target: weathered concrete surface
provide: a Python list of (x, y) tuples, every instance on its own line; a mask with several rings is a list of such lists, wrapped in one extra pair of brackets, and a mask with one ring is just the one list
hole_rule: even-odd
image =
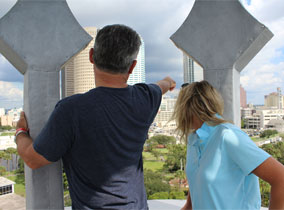
[[(72, 14), (65, 0), (18, 0), (14, 7), (0, 20), (0, 51), (24, 76), (24, 107), (28, 120), (32, 139), (37, 136), (45, 123), (59, 98), (59, 71), (66, 62), (86, 47), (92, 38), (82, 29)], [(27, 204), (27, 209), (63, 209), (63, 195), (61, 165), (61, 161), (37, 170), (32, 170), (27, 167), (25, 168)]]
[(179, 29), (171, 36), (171, 40), (182, 50), (191, 57), (204, 68), (204, 79), (210, 82), (214, 87), (218, 89), (224, 98), (225, 106), (224, 115), (226, 119), (233, 121), (236, 125), (240, 125), (240, 95), (239, 91), (240, 79), (240, 72), (273, 36), (269, 29), (252, 17), (243, 7), (238, 0), (196, 0), (194, 5), (189, 15)]
[(4, 195), (0, 196), (0, 210), (24, 210), (26, 209), (26, 205), (25, 198), (15, 194), (6, 194), (8, 195)]

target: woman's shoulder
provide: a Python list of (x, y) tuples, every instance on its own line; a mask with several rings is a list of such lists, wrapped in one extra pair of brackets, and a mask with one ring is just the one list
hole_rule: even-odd
[(224, 135), (227, 134), (243, 135), (247, 136), (248, 135), (237, 126), (231, 123), (223, 123), (218, 125), (217, 124), (217, 128), (219, 133)]

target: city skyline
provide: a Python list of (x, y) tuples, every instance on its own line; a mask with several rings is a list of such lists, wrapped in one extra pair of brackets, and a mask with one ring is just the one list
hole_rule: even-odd
[(203, 70), (203, 68), (191, 58), (184, 53), (183, 54), (183, 63), (184, 79), (184, 83), (191, 83), (200, 81), (204, 79)]
[[(168, 75), (173, 77), (177, 82), (177, 88), (183, 83), (183, 59), (182, 52), (168, 39), (178, 28), (183, 22), (189, 13), (194, 2), (193, 0), (158, 0), (154, 1), (126, 0), (110, 0), (93, 4), (86, 0), (79, 1), (73, 0), (67, 0), (69, 7), (78, 21), (83, 27), (94, 26), (101, 28), (105, 25), (109, 24), (120, 23), (128, 25), (136, 30), (143, 37), (145, 44), (145, 55), (146, 81), (152, 83)], [(264, 104), (264, 96), (272, 92), (278, 87), (284, 88), (284, 44), (283, 40), (284, 34), (284, 2), (281, 0), (253, 0), (249, 1), (245, 0), (241, 0), (244, 7), (257, 19), (268, 27), (275, 34), (272, 39), (248, 65), (241, 73), (241, 83), (247, 92), (248, 103), (259, 104)], [(22, 104), (23, 90), (23, 76), (18, 73), (1, 54), (0, 57), (0, 107), (5, 107), (9, 108), (18, 107)], [(16, 0), (1, 0), (0, 18), (15, 4)], [(170, 94), (174, 95), (179, 91), (177, 90)]]
[(132, 85), (136, 84), (137, 83), (144, 83), (146, 82), (145, 65), (145, 45), (142, 37), (140, 35), (141, 43), (141, 44), (138, 55), (137, 56), (137, 63), (132, 73), (129, 77), (127, 84)]
[(65, 86), (63, 89), (64, 93), (65, 91), (64, 97), (66, 97), (70, 96), (74, 94), (84, 93), (93, 88), (95, 88), (95, 78), (93, 69), (93, 65), (89, 60), (89, 49), (93, 47), (94, 45), (95, 39), (98, 29), (95, 27), (84, 27), (85, 31), (91, 36), (93, 37), (93, 40), (89, 43), (87, 47), (76, 56), (70, 60), (70, 61), (65, 67), (65, 76), (64, 74), (65, 82)]

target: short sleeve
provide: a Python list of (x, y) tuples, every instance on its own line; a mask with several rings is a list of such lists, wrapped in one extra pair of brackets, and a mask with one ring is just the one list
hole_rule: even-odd
[(41, 131), (34, 141), (33, 145), (36, 152), (40, 154), (45, 157), (48, 161), (54, 162), (58, 160), (63, 157), (66, 152), (71, 148), (73, 139), (73, 131), (72, 124), (73, 126), (72, 119), (72, 115), (71, 108), (63, 103), (59, 102), (56, 106), (54, 110), (48, 120), (46, 124)]
[(224, 131), (223, 136), (223, 140), (224, 148), (226, 149), (227, 153), (234, 162), (241, 168), (244, 173), (244, 174), (248, 175), (256, 168), (267, 159), (267, 158), (271, 156), (263, 150), (258, 147), (249, 137), (247, 134), (240, 130), (236, 130), (228, 129)]
[(149, 107), (152, 112), (151, 116), (150, 117), (150, 121), (151, 123), (154, 119), (157, 113), (161, 103), (162, 97), (162, 93), (161, 89), (158, 85), (154, 84), (151, 84), (139, 83), (134, 86), (136, 86), (143, 89), (143, 91), (147, 94), (149, 102)]

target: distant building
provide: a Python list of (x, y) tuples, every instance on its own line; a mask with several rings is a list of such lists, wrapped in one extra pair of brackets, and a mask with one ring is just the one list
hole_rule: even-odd
[(0, 122), (1, 126), (11, 126), (12, 128), (13, 124), (13, 117), (8, 115), (3, 115), (2, 117), (1, 115)]
[(270, 129), (276, 130), (280, 133), (283, 133), (284, 131), (284, 120), (282, 119), (272, 119), (274, 120), (270, 120), (267, 124), (266, 127)]
[(71, 96), (71, 95), (80, 93), (84, 93), (90, 90), (91, 89), (95, 88), (95, 79), (93, 65), (89, 60), (89, 51), (94, 45), (95, 39), (97, 32), (97, 28), (95, 27), (88, 27), (84, 28), (88, 34), (92, 36), (94, 39), (90, 42), (88, 46), (76, 56), (68, 62), (64, 69), (64, 72), (62, 80), (63, 80), (63, 97)]
[(5, 194), (10, 194), (14, 193), (14, 186), (15, 182), (12, 181), (3, 177), (0, 177), (0, 196), (7, 195)]
[(203, 75), (203, 68), (197, 63), (192, 59), (189, 57), (184, 53), (183, 54), (183, 60), (184, 78), (184, 83), (190, 83), (203, 80), (204, 76)]
[(254, 112), (252, 116), (246, 116), (244, 119), (246, 123), (247, 128), (265, 129), (271, 127), (271, 123), (273, 122), (277, 122), (277, 123), (279, 122), (274, 120), (283, 120), (284, 118), (284, 110), (282, 109), (274, 109), (270, 108), (272, 109), (257, 109), (255, 113)]
[(175, 98), (173, 98), (163, 97), (161, 103), (159, 110), (154, 120), (154, 122), (157, 126), (163, 130), (164, 134), (169, 135), (173, 135), (176, 128), (176, 124), (175, 120), (171, 120), (171, 119), (174, 109), (175, 104), (177, 99)]
[(5, 115), (5, 109), (4, 108), (0, 108), (0, 117), (4, 115)]
[(133, 85), (137, 83), (145, 83), (145, 49), (144, 42), (141, 36), (140, 35), (141, 43), (141, 44), (137, 58), (137, 63), (132, 73), (129, 77), (129, 78), (126, 84)]
[(277, 92), (270, 93), (269, 95), (265, 95), (264, 100), (265, 107), (270, 108), (274, 108), (283, 109), (284, 99), (284, 98), (281, 92), (281, 90), (278, 86), (277, 91)]
[(242, 108), (246, 108), (247, 106), (247, 97), (245, 89), (241, 86), (240, 87), (240, 105)]
[[(98, 30), (96, 27), (87, 27), (83, 29), (85, 29), (87, 33), (93, 37), (93, 39), (85, 49), (72, 59), (68, 63), (64, 68), (64, 72), (62, 76), (63, 84), (62, 82), (63, 88), (63, 97), (67, 97), (73, 95), (73, 94), (84, 93), (91, 89), (95, 88), (95, 77), (94, 73), (93, 64), (89, 60), (89, 50), (94, 46), (95, 40)], [(138, 83), (145, 83), (145, 54), (144, 41), (140, 36), (142, 43), (138, 54), (136, 67), (134, 69), (128, 80), (128, 84), (132, 85)]]

